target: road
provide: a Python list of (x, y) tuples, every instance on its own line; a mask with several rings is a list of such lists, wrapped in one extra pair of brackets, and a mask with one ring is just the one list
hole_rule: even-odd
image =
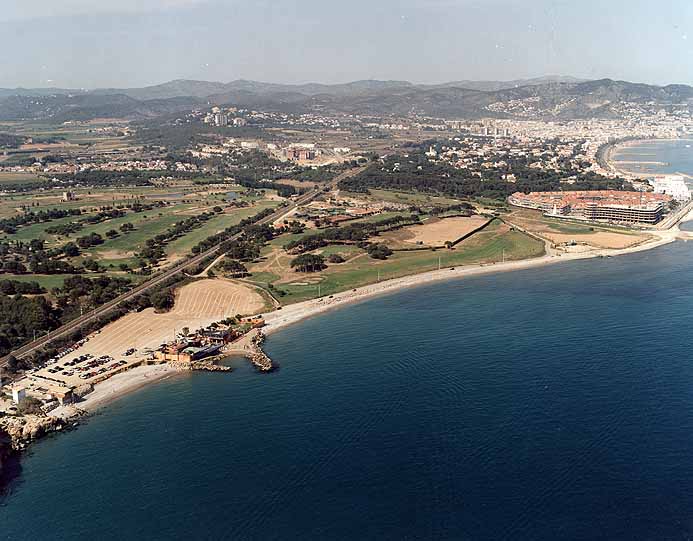
[[(199, 263), (208, 257), (215, 255), (219, 250), (220, 243), (206, 251), (179, 263), (163, 271), (155, 276), (116, 298), (52, 331), (44, 336), (30, 342), (15, 350), (10, 354), (0, 359), (0, 367), (6, 366), (10, 356), (21, 358), (78, 329), (88, 323), (105, 315), (122, 303), (131, 299), (166, 281), (186, 269)], [(299, 197), (287, 206), (279, 208), (273, 213), (255, 223), (262, 224), (271, 223), (282, 218), (297, 208), (310, 202), (323, 192), (325, 187), (332, 189), (342, 180), (355, 175), (364, 170), (366, 166), (345, 171), (318, 189), (309, 192)], [(236, 240), (242, 236), (242, 232), (222, 241)]]

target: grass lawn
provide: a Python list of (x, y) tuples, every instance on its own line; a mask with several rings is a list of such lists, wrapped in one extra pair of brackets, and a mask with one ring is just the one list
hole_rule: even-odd
[[(425, 204), (439, 206), (448, 206), (460, 203), (461, 200), (446, 197), (430, 195), (430, 194), (410, 192), (401, 192), (377, 189), (370, 189), (370, 194), (375, 200), (386, 201), (405, 204)], [(360, 194), (362, 198), (364, 194)]]
[(62, 286), (66, 278), (73, 276), (74, 275), (68, 274), (41, 275), (35, 274), (17, 275), (7, 274), (0, 275), (0, 279), (16, 280), (22, 282), (37, 282), (49, 291), (53, 288)]
[[(278, 297), (284, 305), (318, 297), (318, 280), (321, 294), (328, 295), (383, 280), (434, 270), (439, 267), (446, 268), (458, 266), (497, 262), (504, 260), (516, 260), (537, 257), (544, 254), (544, 244), (518, 231), (510, 231), (508, 227), (496, 220), (485, 230), (474, 235), (461, 243), (453, 250), (440, 249), (403, 252), (396, 252), (388, 260), (380, 261), (365, 257), (359, 257), (345, 263), (332, 265), (320, 273), (301, 275), (300, 279), (288, 284), (280, 284), (276, 286), (277, 290), (284, 291), (286, 295)], [(268, 281), (268, 277), (264, 273), (261, 280), (254, 274), (252, 281)], [(330, 250), (351, 249), (356, 247), (329, 246)]]
[(3, 183), (9, 183), (14, 184), (24, 182), (30, 182), (32, 183), (38, 181), (48, 183), (49, 181), (45, 179), (39, 178), (36, 174), (32, 173), (12, 172), (0, 172), (0, 188)]
[(202, 226), (175, 240), (166, 246), (166, 254), (170, 256), (173, 255), (181, 255), (189, 253), (193, 246), (224, 229), (237, 224), (242, 220), (258, 213), (267, 208), (273, 208), (279, 205), (277, 201), (264, 201), (252, 207), (237, 209), (227, 214), (223, 214), (215, 217), (208, 221)]
[(358, 223), (372, 223), (381, 221), (390, 218), (397, 216), (407, 216), (411, 214), (406, 211), (401, 211), (399, 212), (384, 212), (380, 214), (375, 215), (353, 220), (346, 222), (347, 224)]
[[(70, 274), (53, 274), (49, 275), (29, 274), (16, 275), (10, 274), (0, 274), (0, 280), (4, 279), (25, 282), (37, 282), (49, 291), (53, 288), (58, 287), (62, 287), (66, 279), (76, 275)], [(122, 273), (91, 273), (81, 275), (86, 278), (96, 278), (100, 276), (107, 275), (123, 277), (128, 279), (135, 284), (140, 282), (147, 277), (130, 275)]]

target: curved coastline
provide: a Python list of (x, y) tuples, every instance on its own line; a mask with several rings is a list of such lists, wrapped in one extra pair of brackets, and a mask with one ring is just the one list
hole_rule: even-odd
[[(323, 297), (285, 306), (280, 309), (265, 314), (266, 325), (264, 329), (267, 336), (286, 327), (326, 312), (383, 295), (394, 294), (404, 289), (469, 277), (528, 269), (578, 260), (609, 257), (650, 250), (673, 242), (682, 235), (680, 229), (676, 226), (668, 230), (650, 232), (655, 238), (641, 244), (627, 248), (595, 250), (587, 253), (547, 254), (536, 258), (485, 264), (453, 267), (390, 279)], [(144, 365), (113, 377), (96, 385), (93, 392), (77, 405), (58, 408), (50, 414), (66, 418), (91, 414), (122, 396), (155, 382), (181, 373), (167, 365)], [(693, 209), (681, 221), (693, 221)]]
[[(553, 255), (548, 254), (537, 258), (489, 264), (449, 268), (392, 279), (332, 295), (287, 306), (265, 315), (266, 324), (265, 331), (268, 335), (285, 327), (330, 310), (347, 306), (352, 303), (364, 301), (376, 296), (395, 293), (403, 289), (425, 285), (442, 281), (489, 274), (522, 270), (565, 262), (603, 257), (609, 257), (649, 250), (674, 242), (681, 233), (677, 226), (669, 230), (655, 232), (655, 239), (633, 247), (621, 249), (605, 249), (584, 253)], [(693, 221), (693, 210), (680, 221)]]
[(609, 144), (603, 151), (602, 158), (605, 166), (613, 172), (622, 176), (641, 179), (657, 175), (657, 173), (633, 171), (623, 167), (619, 162), (614, 159), (614, 154), (619, 150), (644, 144), (659, 142), (672, 142), (685, 141), (690, 140), (687, 138), (640, 138), (636, 139), (630, 139), (618, 141)]

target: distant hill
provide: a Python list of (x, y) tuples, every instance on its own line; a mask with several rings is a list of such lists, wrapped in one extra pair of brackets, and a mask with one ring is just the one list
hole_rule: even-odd
[(535, 78), (513, 80), (509, 81), (484, 81), (464, 80), (451, 82), (435, 85), (417, 85), (421, 88), (430, 89), (452, 87), (463, 88), (490, 92), (527, 86), (531, 86), (542, 85), (550, 83), (579, 83), (587, 81), (586, 79), (580, 79), (568, 76), (547, 76)]
[(100, 117), (145, 118), (168, 114), (208, 104), (291, 112), (316, 112), (385, 115), (405, 115), (413, 112), (443, 118), (475, 118), (486, 117), (563, 119), (584, 118), (618, 118), (622, 113), (621, 104), (632, 103), (652, 106), (693, 105), (693, 87), (682, 85), (657, 86), (607, 79), (588, 81), (556, 76), (514, 81), (459, 81), (435, 85), (419, 85), (404, 81), (385, 81), (367, 80), (341, 84), (312, 83), (292, 85), (239, 80), (226, 83), (185, 80), (178, 80), (154, 86), (130, 89), (101, 89), (88, 92), (62, 89), (0, 89), (0, 120), (37, 119), (86, 119)]
[(187, 110), (200, 103), (193, 98), (184, 97), (159, 100), (138, 100), (122, 94), (99, 95), (90, 93), (74, 95), (52, 95), (40, 97), (24, 96), (11, 96), (4, 98), (0, 98), (0, 120), (50, 120), (62, 122), (69, 120), (88, 120), (96, 118), (141, 118), (154, 117), (174, 112)]

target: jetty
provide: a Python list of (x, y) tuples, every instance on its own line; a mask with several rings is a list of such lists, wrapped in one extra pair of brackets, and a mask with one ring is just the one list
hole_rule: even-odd
[(254, 331), (247, 334), (237, 341), (229, 344), (223, 348), (224, 352), (228, 354), (237, 354), (245, 356), (257, 369), (263, 372), (268, 372), (274, 370), (274, 365), (271, 359), (261, 347), (267, 337), (259, 328)]
[(215, 364), (215, 359), (208, 360), (187, 362), (188, 361), (168, 361), (168, 365), (178, 370), (185, 371), (200, 371), (223, 372), (230, 372), (232, 369), (226, 366)]

